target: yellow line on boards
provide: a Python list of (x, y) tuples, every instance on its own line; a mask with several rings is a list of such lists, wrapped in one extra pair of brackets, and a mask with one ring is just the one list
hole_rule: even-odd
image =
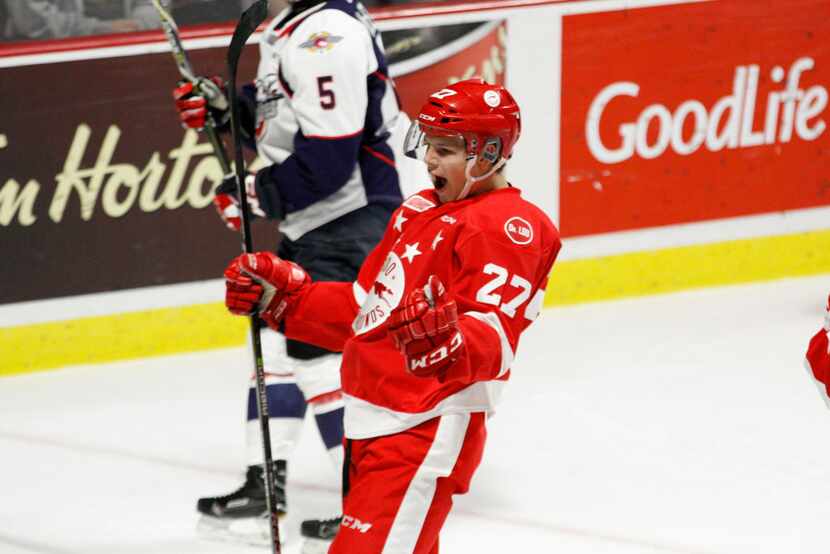
[[(545, 306), (564, 305), (626, 297), (665, 293), (688, 289), (818, 274), (830, 272), (830, 229), (782, 236), (767, 237), (632, 253), (580, 260), (561, 261), (555, 264), (546, 292)], [(566, 239), (563, 248), (568, 248)]]
[(221, 302), (180, 307), (86, 318), (16, 327), (0, 328), (0, 376), (31, 372), (70, 365), (98, 363), (211, 349), (238, 346), (244, 343), (249, 319), (229, 315)]
[[(556, 263), (546, 292), (545, 307), (669, 292), (687, 289), (824, 273), (830, 273), (830, 230), (760, 238), (624, 254), (591, 259), (563, 261)], [(21, 326), (0, 328), (0, 376), (25, 373), (72, 365), (100, 363), (243, 345), (247, 334), (248, 319), (229, 315), (221, 302)]]

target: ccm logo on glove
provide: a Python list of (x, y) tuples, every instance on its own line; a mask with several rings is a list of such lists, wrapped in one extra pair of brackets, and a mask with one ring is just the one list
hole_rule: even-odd
[(407, 370), (414, 375), (420, 377), (442, 377), (449, 367), (459, 359), (464, 349), (464, 337), (459, 328), (456, 302), (449, 297), (443, 284), (436, 275), (431, 275), (425, 286), (410, 292), (401, 304), (391, 312), (388, 324), (388, 330), (396, 346), (404, 354)]

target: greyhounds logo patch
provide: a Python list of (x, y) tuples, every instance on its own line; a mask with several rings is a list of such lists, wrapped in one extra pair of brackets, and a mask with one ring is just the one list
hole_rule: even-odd
[(321, 32), (313, 33), (308, 40), (300, 44), (300, 47), (315, 53), (320, 52), (325, 52), (330, 50), (338, 43), (343, 40), (342, 36), (333, 35), (325, 31)]
[(512, 217), (507, 220), (504, 226), (504, 229), (509, 239), (516, 244), (521, 245), (529, 244), (533, 238), (533, 230), (530, 224), (525, 220), (519, 217)]
[(383, 266), (376, 277), (352, 325), (356, 336), (365, 333), (381, 325), (389, 316), (391, 312), (400, 302), (403, 295), (405, 280), (403, 265), (400, 258), (394, 253), (390, 253), (387, 257)]

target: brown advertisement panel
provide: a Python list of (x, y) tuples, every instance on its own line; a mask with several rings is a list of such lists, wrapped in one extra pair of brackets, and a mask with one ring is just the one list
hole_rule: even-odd
[[(170, 100), (171, 85), (178, 77), (169, 53), (3, 68), (0, 91), (5, 103), (0, 154), (0, 283), (0, 303), (187, 281), (217, 276), (222, 262), (239, 249), (239, 239), (217, 224), (210, 202), (212, 188), (220, 174), (205, 138), (193, 132), (183, 134)], [(217, 72), (221, 70), (221, 51), (194, 51), (193, 64)], [(251, 76), (257, 52), (250, 47), (244, 71)]]
[[(0, 95), (4, 103), (0, 129), (0, 304), (154, 285), (170, 284), (219, 277), (226, 261), (239, 252), (239, 237), (220, 224), (211, 204), (211, 192), (221, 174), (205, 136), (179, 127), (169, 92), (179, 76), (169, 53), (163, 53), (0, 68)], [(428, 91), (439, 89), (450, 80), (490, 71), (493, 80), (503, 80), (503, 51), (498, 29), (469, 24), (437, 33), (413, 31), (389, 36), (386, 42), (398, 44), (398, 50), (389, 57), (392, 63), (420, 56), (422, 62), (398, 79), (405, 109), (412, 113)], [(224, 47), (191, 51), (192, 64), (201, 74), (224, 74)], [(273, 224), (261, 221), (254, 227), (255, 247), (274, 248), (278, 236)], [(243, 57), (239, 80), (254, 78), (258, 56), (257, 46), (249, 46)], [(464, 48), (440, 49), (450, 43)]]
[(828, 97), (830, 79), (830, 3), (823, 0), (760, 1), (756, 0), (716, 1), (569, 16), (563, 18), (560, 193), (561, 229), (567, 237), (830, 205), (830, 141)]

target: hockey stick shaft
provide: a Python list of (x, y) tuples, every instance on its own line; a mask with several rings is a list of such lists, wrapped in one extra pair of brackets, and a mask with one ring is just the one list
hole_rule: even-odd
[[(195, 87), (199, 87), (199, 79), (194, 72), (185, 51), (178, 32), (178, 28), (172, 16), (162, 5), (159, 0), (152, 0), (153, 5), (159, 15), (164, 33), (170, 45), (172, 54), (181, 75), (184, 79), (192, 83)], [(204, 129), (225, 177), (231, 173), (227, 154), (218, 136), (212, 116), (208, 111), (207, 119)]]
[[(247, 253), (253, 250), (250, 232), (250, 214), (245, 186), (245, 168), (240, 130), (240, 117), (236, 81), (239, 60), (248, 39), (268, 15), (268, 0), (258, 0), (243, 12), (235, 29), (227, 54), (227, 60), (229, 80), (229, 100), (231, 107), (231, 124), (235, 153), (235, 164), (238, 197), (240, 202), (242, 242), (243, 252)], [(252, 314), (250, 324), (250, 336), (255, 365), (257, 407), (263, 446), (264, 468), (266, 491), (266, 503), (268, 510), (273, 554), (281, 554), (281, 549), (275, 495), (275, 478), (273, 469), (264, 367), (259, 329), (261, 324), (257, 316)]]

